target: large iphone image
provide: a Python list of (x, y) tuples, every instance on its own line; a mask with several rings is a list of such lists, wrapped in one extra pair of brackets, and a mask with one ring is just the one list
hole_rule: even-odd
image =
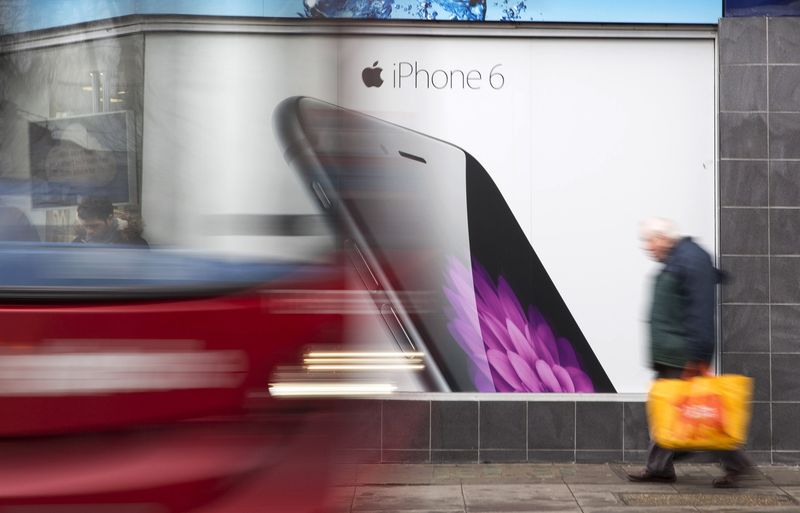
[(307, 97), (290, 97), (277, 106), (273, 120), (286, 160), (301, 176), (343, 238), (342, 242), (400, 350), (425, 353), (427, 387), (434, 391), (520, 392), (555, 393), (616, 392), (607, 375), (495, 183), (479, 162), (464, 150), (452, 144), (370, 116)]

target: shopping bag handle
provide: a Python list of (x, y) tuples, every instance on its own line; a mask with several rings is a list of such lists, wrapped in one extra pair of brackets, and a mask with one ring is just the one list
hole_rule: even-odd
[(685, 366), (682, 375), (682, 379), (690, 379), (695, 377), (706, 376), (711, 376), (709, 364), (705, 362), (688, 362)]

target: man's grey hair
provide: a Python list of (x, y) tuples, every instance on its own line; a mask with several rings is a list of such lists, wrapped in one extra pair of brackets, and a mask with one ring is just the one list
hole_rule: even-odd
[(671, 240), (675, 240), (679, 238), (677, 226), (674, 222), (668, 219), (657, 217), (652, 217), (642, 222), (640, 226), (640, 236), (644, 241), (654, 236), (661, 236)]

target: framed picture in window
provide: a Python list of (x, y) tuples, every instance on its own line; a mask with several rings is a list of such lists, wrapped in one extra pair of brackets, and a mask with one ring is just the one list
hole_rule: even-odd
[(113, 203), (133, 203), (137, 201), (136, 145), (132, 111), (116, 111), (88, 115), (29, 122), (29, 149), (31, 176), (31, 195), (33, 208), (59, 208), (77, 205), (83, 196), (105, 196)]

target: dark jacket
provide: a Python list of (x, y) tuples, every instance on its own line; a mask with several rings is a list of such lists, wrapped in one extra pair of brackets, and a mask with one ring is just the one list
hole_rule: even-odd
[(709, 363), (713, 356), (715, 343), (715, 330), (716, 286), (722, 274), (713, 266), (710, 255), (687, 236), (677, 242), (666, 257), (662, 271), (656, 276), (653, 292), (653, 300), (650, 319), (651, 359), (653, 366), (684, 367), (688, 361)]

